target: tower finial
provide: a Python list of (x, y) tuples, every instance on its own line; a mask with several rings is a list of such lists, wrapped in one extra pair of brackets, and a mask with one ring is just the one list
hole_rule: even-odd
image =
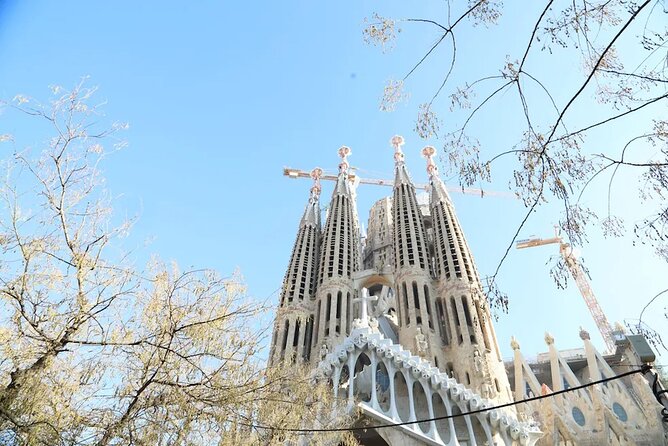
[(310, 176), (313, 180), (313, 185), (310, 190), (313, 197), (319, 197), (321, 190), (320, 179), (323, 172), (321, 168), (317, 167), (310, 172)]
[(403, 162), (404, 160), (404, 155), (400, 147), (404, 145), (404, 139), (403, 137), (399, 135), (395, 135), (395, 136), (391, 138), (390, 142), (392, 146), (393, 146), (395, 150), (395, 154), (394, 155), (395, 162)]
[(437, 166), (434, 161), (433, 158), (436, 153), (436, 149), (432, 146), (427, 146), (422, 149), (422, 154), (427, 160), (427, 171), (430, 177), (438, 176), (438, 170)]
[(347, 158), (352, 152), (350, 148), (346, 146), (341, 146), (338, 151), (339, 156), (341, 157), (342, 161), (339, 165), (339, 172), (342, 173), (344, 172), (347, 173), (349, 167), (349, 163), (347, 162)]

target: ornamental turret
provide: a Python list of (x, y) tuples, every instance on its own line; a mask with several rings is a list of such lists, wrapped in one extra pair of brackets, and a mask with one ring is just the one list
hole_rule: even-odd
[(434, 294), (432, 283), (427, 234), (413, 184), (404, 161), (404, 155), (401, 148), (404, 142), (402, 136), (394, 136), (390, 142), (394, 147), (395, 170), (394, 191), (392, 203), (393, 225), (394, 267), (395, 287), (397, 295), (397, 316), (399, 328), (399, 340), (401, 344), (419, 350), (421, 355), (438, 367), (442, 363), (440, 337), (435, 321), (433, 303)]
[(310, 196), (301, 220), (287, 271), (282, 285), (270, 356), (271, 364), (287, 359), (295, 363), (297, 359), (308, 361), (310, 357), (314, 317), (313, 311), (316, 295), (317, 277), (321, 232), (319, 198), (321, 190), (320, 179), (322, 171), (319, 167), (310, 172), (314, 182), (310, 192)]
[(354, 187), (349, 178), (349, 166), (347, 158), (351, 153), (350, 148), (344, 146), (339, 149), (339, 155), (342, 160), (339, 166), (339, 173), (328, 209), (326, 222), (322, 237), (318, 284), (315, 307), (316, 317), (312, 345), (320, 351), (325, 352), (333, 347), (350, 332), (352, 319), (352, 301), (354, 297), (353, 274), (360, 269), (360, 241), (359, 226), (356, 208)]
[(427, 160), (430, 190), (430, 213), (432, 217), (434, 240), (434, 270), (438, 297), (435, 302), (435, 308), (442, 345), (447, 362), (443, 368), (461, 382), (488, 398), (494, 398), (501, 401), (507, 401), (511, 399), (509, 384), (492, 324), (488, 305), (483, 295), (479, 277), (469, 248), (456, 215), (454, 207), (446, 188), (439, 176), (437, 167), (433, 159), (436, 152), (433, 147), (429, 146), (423, 149), (422, 153)]

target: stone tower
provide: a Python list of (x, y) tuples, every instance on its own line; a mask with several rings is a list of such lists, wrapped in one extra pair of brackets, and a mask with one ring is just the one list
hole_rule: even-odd
[(474, 261), (456, 216), (453, 204), (433, 162), (434, 148), (424, 148), (430, 187), (428, 199), (418, 197), (404, 160), (403, 137), (396, 136), (390, 141), (394, 149), (395, 171), (392, 196), (378, 201), (371, 209), (366, 244), (362, 254), (354, 186), (350, 179), (348, 157), (352, 151), (345, 146), (338, 149), (341, 160), (324, 227), (320, 227), (319, 202), (321, 170), (311, 172), (315, 181), (299, 230), (283, 285), (272, 347), (271, 360), (305, 361), (315, 364), (351, 333), (354, 318), (359, 315), (357, 298), (362, 288), (367, 288), (377, 302), (370, 309), (385, 335), (457, 380), (485, 397), (507, 402), (511, 397), (509, 384)]
[(311, 352), (311, 344), (313, 340), (313, 328), (315, 319), (314, 308), (314, 303), (316, 296), (317, 274), (321, 236), (319, 197), (321, 191), (320, 180), (322, 169), (316, 168), (310, 173), (314, 183), (310, 191), (310, 196), (300, 223), (291, 257), (281, 290), (278, 312), (276, 318), (269, 360), (270, 366), (285, 358), (294, 363), (299, 357), (308, 362)]
[(312, 343), (316, 351), (324, 353), (350, 333), (352, 318), (352, 300), (355, 296), (356, 290), (353, 284), (353, 274), (360, 269), (360, 237), (353, 185), (349, 179), (349, 165), (346, 158), (352, 153), (350, 149), (344, 146), (339, 149), (339, 155), (342, 160), (339, 166), (339, 171), (328, 210), (320, 251), (318, 285), (316, 295), (315, 310), (316, 320)]
[(459, 381), (479, 391), (483, 397), (504, 401), (511, 401), (512, 397), (508, 380), (493, 327), (488, 306), (482, 292), (482, 288), (473, 258), (456, 215), (453, 204), (443, 182), (439, 177), (437, 167), (433, 160), (436, 150), (432, 147), (424, 147), (423, 154), (427, 159), (430, 190), (430, 210), (433, 228), (434, 273), (436, 278), (437, 298), (435, 304), (441, 343), (446, 361), (445, 370)]
[(431, 262), (428, 245), (427, 233), (416, 195), (414, 186), (409, 176), (404, 160), (404, 155), (401, 149), (403, 138), (395, 135), (391, 142), (395, 149), (395, 174), (392, 211), (393, 217), (394, 276), (397, 299), (396, 307), (399, 330), (399, 339), (400, 343), (414, 349), (415, 353), (430, 360), (436, 366), (444, 359), (441, 354), (441, 345), (438, 329), (434, 323), (433, 301), (436, 296), (432, 287)]
[[(605, 358), (595, 351), (586, 335), (584, 353), (570, 359), (557, 351), (548, 337), (549, 363), (540, 359), (530, 366), (521, 354), (518, 343), (513, 341), (514, 362), (504, 365), (477, 269), (449, 195), (434, 162), (435, 148), (426, 146), (421, 152), (427, 160), (428, 194), (417, 194), (404, 160), (403, 138), (396, 136), (391, 140), (395, 163), (392, 195), (376, 202), (370, 209), (367, 235), (363, 244), (358, 223), (355, 188), (347, 159), (351, 152), (347, 146), (339, 149), (341, 160), (327, 213), (325, 226), (321, 229), (319, 204), (321, 169), (316, 169), (310, 174), (314, 181), (283, 283), (271, 347), (270, 365), (303, 363), (313, 370), (312, 376), (331, 384), (333, 395), (351, 413), (371, 419), (370, 427), (355, 437), (364, 445), (411, 445), (500, 444), (509, 445), (588, 444), (661, 444), (664, 433), (658, 418), (659, 413), (644, 378), (636, 375), (633, 382), (614, 382), (607, 386), (513, 407), (492, 407), (514, 401), (508, 373), (512, 375), (516, 400), (580, 385), (588, 380), (612, 376), (614, 364), (632, 357), (628, 348)], [(581, 367), (584, 354), (588, 365)]]

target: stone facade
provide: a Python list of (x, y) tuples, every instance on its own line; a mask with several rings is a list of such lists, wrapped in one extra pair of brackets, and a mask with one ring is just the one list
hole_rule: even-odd
[[(540, 391), (542, 383), (534, 376), (527, 376), (532, 368), (522, 359), (518, 346), (514, 363), (504, 365), (476, 266), (452, 202), (433, 161), (434, 148), (425, 147), (430, 194), (418, 196), (404, 161), (402, 137), (393, 137), (395, 176), (392, 196), (379, 200), (370, 209), (367, 236), (362, 240), (357, 212), (355, 187), (350, 178), (347, 159), (351, 150), (344, 146), (338, 151), (342, 161), (328, 208), (325, 226), (321, 228), (319, 211), (320, 169), (313, 170), (314, 184), (300, 226), (282, 289), (271, 348), (270, 364), (302, 362), (312, 366), (316, 374), (332, 381), (334, 394), (348, 401), (349, 409), (355, 403), (365, 415), (381, 424), (406, 422), (460, 413), (526, 398), (527, 393)], [(359, 440), (364, 444), (537, 444), (608, 444), (583, 441), (574, 425), (570, 397), (545, 401), (530, 407), (523, 405), (439, 422), (417, 423), (370, 433)], [(635, 425), (650, 426), (652, 442), (664, 437), (662, 427), (657, 423), (658, 411), (649, 399), (631, 406), (632, 397), (609, 398), (603, 395), (578, 406), (586, 419), (598, 420), (587, 433), (614, 432), (617, 444), (635, 444), (641, 433), (628, 434), (629, 425), (601, 421), (601, 413), (617, 409), (612, 402), (606, 406), (605, 401), (624, 401), (624, 407), (646, 406), (646, 410), (627, 410)], [(617, 395), (632, 395), (621, 382), (612, 385)], [(588, 358), (600, 357), (589, 342), (586, 346)], [(647, 398), (647, 382), (639, 375), (635, 387), (646, 386), (643, 398)], [(589, 377), (603, 376), (600, 368), (592, 368)], [(566, 378), (574, 387), (576, 380), (566, 372)], [(559, 355), (551, 346), (550, 354), (558, 359)], [(563, 383), (555, 377), (555, 389)], [(512, 388), (508, 376), (514, 377)]]

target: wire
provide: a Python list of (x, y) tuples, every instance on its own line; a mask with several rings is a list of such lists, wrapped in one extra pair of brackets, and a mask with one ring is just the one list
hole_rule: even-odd
[(245, 424), (245, 426), (260, 430), (262, 429), (276, 431), (289, 432), (302, 434), (315, 433), (357, 431), (372, 429), (378, 429), (403, 426), (442, 420), (477, 414), (489, 411), (513, 406), (556, 396), (562, 394), (579, 390), (599, 384), (626, 377), (638, 373), (646, 373), (651, 371), (651, 366), (644, 364), (641, 368), (610, 377), (588, 383), (578, 386), (553, 392), (545, 395), (541, 395), (499, 405), (457, 414), (440, 416), (431, 418), (412, 421), (365, 426), (353, 427), (329, 428), (311, 429), (289, 428), (249, 424)]
[(659, 377), (657, 373), (649, 371), (649, 373), (653, 376), (654, 380), (652, 384), (652, 390), (654, 395), (658, 402), (662, 407), (661, 414), (663, 423), (668, 423), (668, 408), (661, 399), (667, 398), (664, 395), (668, 394), (668, 390), (660, 388), (662, 387), (659, 382)]

